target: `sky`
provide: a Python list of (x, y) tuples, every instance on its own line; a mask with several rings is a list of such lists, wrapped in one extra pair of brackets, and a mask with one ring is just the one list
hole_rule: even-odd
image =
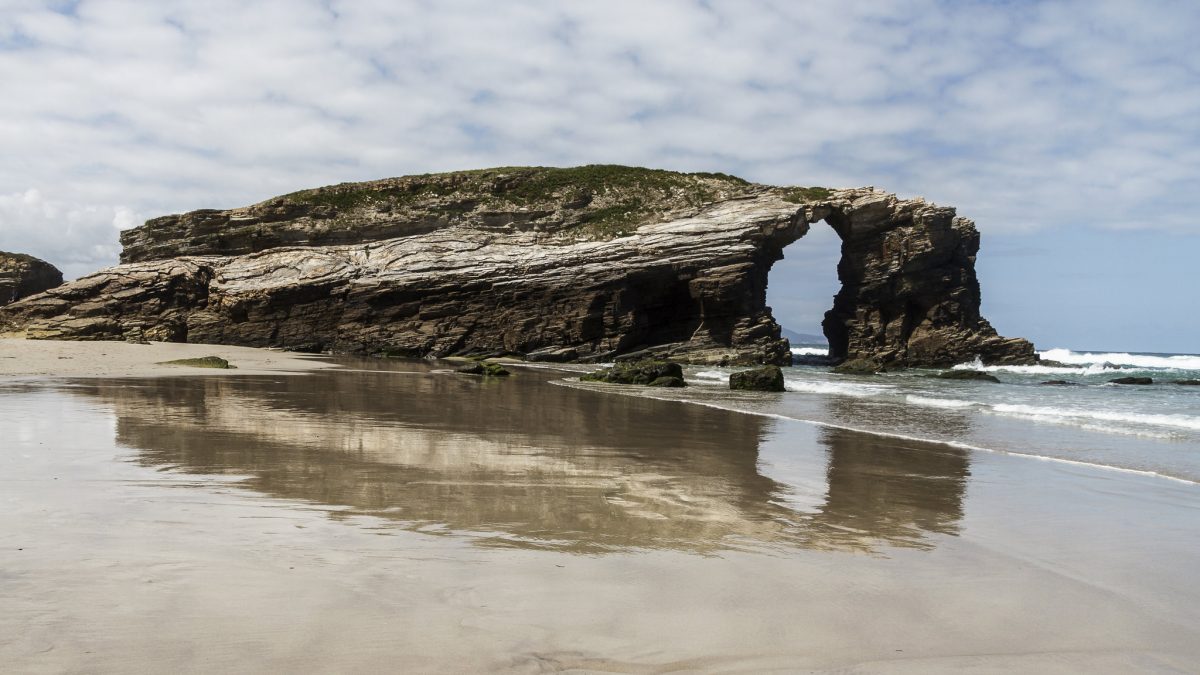
[[(846, 187), (872, 185), (908, 197), (921, 195), (976, 221), (983, 243), (978, 262), (986, 315), (1003, 334), (1029, 337), (1041, 348), (1200, 352), (1200, 217), (1195, 206), (1200, 162), (1200, 2), (1123, 2), (694, 0), (583, 1), (225, 0), (0, 0), (0, 248), (46, 258), (73, 278), (117, 262), (119, 231), (165, 213), (246, 205), (289, 191), (347, 181), (489, 166), (612, 163), (691, 171), (722, 171), (767, 184)], [(813, 229), (771, 273), (769, 301), (783, 325), (814, 333), (836, 290), (837, 238), (826, 229)]]

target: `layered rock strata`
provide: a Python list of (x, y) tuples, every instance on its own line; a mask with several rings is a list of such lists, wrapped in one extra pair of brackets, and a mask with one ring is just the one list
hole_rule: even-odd
[(883, 366), (944, 365), (962, 362), (965, 357), (978, 356), (986, 364), (1028, 364), (1037, 360), (1032, 344), (1021, 338), (1002, 338), (980, 314), (981, 293), (974, 266), (981, 242), (972, 220), (956, 216), (955, 208), (934, 205), (922, 199), (901, 200), (892, 195), (866, 189), (839, 191), (823, 206), (826, 219), (843, 241), (837, 276), (843, 284), (822, 324), (830, 346), (831, 358), (867, 361)]
[(124, 263), (0, 310), (0, 328), (33, 337), (173, 340), (369, 354), (432, 356), (507, 352), (535, 360), (595, 361), (648, 356), (711, 364), (789, 363), (788, 346), (764, 301), (769, 267), (815, 222), (826, 219), (843, 238), (842, 288), (824, 325), (836, 357), (878, 359), (892, 365), (940, 365), (978, 357), (986, 362), (1019, 363), (1036, 360), (1028, 341), (1003, 339), (979, 316), (979, 290), (973, 267), (979, 239), (972, 223), (947, 208), (866, 189), (834, 191), (754, 185), (723, 174), (684, 174), (623, 167), (581, 167), (573, 169), (514, 168), (409, 177), (305, 191), (230, 211), (200, 211), (153, 220), (122, 235)]
[(63, 275), (58, 269), (49, 263), (29, 255), (0, 251), (0, 305), (5, 305), (20, 299), (58, 286), (63, 283)]

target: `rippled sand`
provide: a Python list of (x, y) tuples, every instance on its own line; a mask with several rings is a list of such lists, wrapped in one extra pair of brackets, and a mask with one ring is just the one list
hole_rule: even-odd
[(851, 672), (1187, 672), (1200, 662), (1200, 589), (1200, 490), (1192, 485), (805, 425), (692, 405), (558, 386), (562, 373), (524, 369), (506, 381), (460, 376), (425, 362), (340, 360), (344, 368), (302, 375), (0, 380), (0, 553), (0, 670), (16, 672), (478, 672), (738, 672), (847, 670)]

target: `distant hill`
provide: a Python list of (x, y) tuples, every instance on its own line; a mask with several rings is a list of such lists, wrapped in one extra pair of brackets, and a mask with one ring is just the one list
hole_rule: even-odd
[(781, 328), (781, 333), (782, 337), (786, 338), (793, 344), (818, 344), (823, 345), (827, 344), (827, 340), (823, 335), (819, 335), (807, 333), (802, 333), (790, 330), (786, 328)]

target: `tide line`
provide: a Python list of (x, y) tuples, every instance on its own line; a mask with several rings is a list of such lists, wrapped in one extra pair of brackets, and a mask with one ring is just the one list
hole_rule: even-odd
[[(554, 380), (551, 384), (590, 391), (696, 405), (731, 412), (854, 432), (887, 438), (939, 445), (953, 448), (1084, 467), (1161, 479), (1193, 486), (1200, 486), (1200, 481), (1183, 478), (1150, 470), (1137, 469), (993, 448), (968, 444), (959, 441), (925, 438), (897, 433), (858, 428), (821, 421), (797, 418), (777, 413), (741, 409), (736, 407), (691, 399), (656, 396), (648, 392), (631, 392), (612, 388), (606, 390), (569, 380)], [(600, 385), (608, 387), (613, 385)]]

